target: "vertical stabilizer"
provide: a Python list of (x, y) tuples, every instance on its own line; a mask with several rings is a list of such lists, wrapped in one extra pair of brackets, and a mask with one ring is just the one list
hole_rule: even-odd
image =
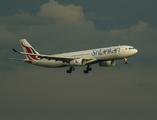
[[(39, 56), (39, 53), (28, 43), (26, 39), (21, 39), (20, 42), (23, 48), (24, 52), (34, 54), (38, 54)], [(27, 60), (28, 59), (39, 60), (36, 56), (26, 55)]]

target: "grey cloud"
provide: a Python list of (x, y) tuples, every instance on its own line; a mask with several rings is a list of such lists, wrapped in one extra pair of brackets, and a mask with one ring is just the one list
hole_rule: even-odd
[[(75, 72), (70, 75), (66, 74), (66, 68), (58, 69), (49, 69), (32, 66), (28, 64), (24, 64), (24, 66), (17, 66), (17, 71), (9, 71), (6, 73), (1, 70), (1, 94), (3, 94), (7, 97), (11, 97), (13, 99), (8, 99), (6, 100), (14, 102), (18, 100), (25, 102), (25, 101), (34, 102), (39, 98), (38, 102), (49, 102), (53, 101), (58, 102), (62, 102), (63, 98), (65, 103), (70, 103), (85, 102), (89, 100), (92, 102), (99, 101), (102, 105), (104, 100), (109, 102), (112, 98), (108, 96), (116, 97), (120, 100), (123, 99), (127, 99), (130, 95), (138, 98), (138, 94), (139, 95), (143, 96), (155, 95), (157, 90), (155, 85), (157, 85), (156, 78), (157, 77), (155, 71), (157, 67), (152, 65), (150, 66), (145, 66), (141, 65), (137, 66), (136, 64), (131, 66), (123, 66), (121, 69), (113, 67), (111, 68), (95, 68), (93, 65), (93, 70), (90, 75), (84, 75), (82, 71), (86, 67), (76, 68)], [(155, 101), (150, 98), (146, 98), (150, 101)], [(135, 107), (141, 104), (138, 103), (133, 106)], [(108, 106), (105, 102), (104, 105)], [(146, 68), (149, 71), (145, 71)], [(139, 84), (143, 84), (140, 87)], [(123, 102), (122, 100), (117, 102)], [(95, 96), (93, 99), (93, 95)], [(115, 106), (119, 106), (118, 104)]]
[(60, 4), (54, 0), (50, 0), (48, 1), (50, 2), (46, 3), (40, 7), (40, 11), (39, 11), (38, 15), (46, 17), (51, 17), (57, 19), (57, 23), (61, 25), (63, 21), (64, 24), (68, 24), (69, 26), (72, 25), (79, 25), (79, 20), (83, 19), (84, 15), (83, 12), (83, 8), (79, 6), (76, 6), (72, 4), (65, 6)]
[[(144, 61), (149, 62), (149, 59), (156, 59), (156, 57), (150, 54), (144, 55), (145, 49), (149, 44), (149, 50), (147, 51), (156, 53), (155, 45), (156, 37), (157, 39), (156, 32), (157, 28), (151, 28), (148, 23), (141, 21), (137, 24), (130, 27), (126, 29), (112, 29), (110, 32), (96, 29), (93, 21), (86, 20), (84, 17), (83, 9), (82, 7), (73, 5), (69, 6), (65, 6), (61, 5), (53, 0), (43, 5), (38, 13), (38, 15), (34, 15), (20, 11), (20, 12), (8, 17), (0, 17), (0, 33), (1, 31), (0, 41), (1, 45), (17, 46), (21, 49), (18, 39), (25, 38), (41, 53), (50, 54), (56, 53), (73, 51), (92, 48), (109, 46), (126, 44), (135, 46), (139, 51), (138, 56), (144, 60)], [(71, 17), (64, 18), (66, 17), (57, 10), (60, 9), (70, 15), (71, 9), (77, 16), (72, 16), (72, 20), (77, 21), (71, 25), (66, 23)], [(44, 16), (47, 10), (51, 10), (48, 15)], [(52, 6), (56, 4), (55, 9), (51, 8), (51, 4)], [(53, 14), (59, 15), (59, 19), (56, 15), (55, 17)], [(57, 49), (59, 45), (60, 49)], [(139, 58), (138, 61), (142, 61)], [(10, 52), (9, 54), (11, 54), (11, 50)], [(76, 23), (76, 25), (73, 24)]]
[(41, 25), (39, 26), (46, 25), (48, 24), (49, 25), (53, 24), (51, 25), (55, 24), (54, 20), (51, 18), (45, 18), (34, 15), (28, 13), (22, 12), (24, 11), (19, 11), (19, 13), (15, 13), (14, 15), (6, 17), (0, 17), (0, 25), (6, 27), (7, 30), (12, 32), (17, 31), (24, 30), (30, 27), (36, 26)]
[[(83, 75), (82, 68), (77, 68), (73, 74), (69, 75), (65, 74), (65, 69), (48, 69), (32, 66), (24, 68), (24, 67), (17, 66), (17, 71), (11, 71), (7, 73), (1, 72), (1, 76), (0, 93), (2, 97), (1, 100), (1, 118), (8, 119), (14, 118), (19, 119), (23, 117), (27, 117), (27, 119), (45, 119), (43, 118), (52, 119), (76, 119), (80, 117), (82, 119), (89, 118), (93, 119), (97, 118), (104, 119), (114, 119), (111, 114), (116, 117), (120, 115), (122, 120), (125, 120), (128, 116), (135, 115), (134, 119), (136, 120), (140, 119), (143, 113), (147, 119), (151, 116), (145, 113), (151, 111), (152, 114), (151, 117), (154, 118), (156, 117), (155, 111), (156, 111), (156, 84), (156, 72), (155, 74), (156, 66), (152, 66), (154, 65), (144, 67), (142, 66), (133, 65), (128, 67), (124, 66), (121, 69), (112, 67), (113, 68), (96, 68), (92, 71), (90, 75)], [(149, 84), (152, 83), (152, 87), (147, 87), (147, 91), (144, 86), (139, 86), (139, 84), (144, 84), (147, 86), (151, 85)], [(22, 116), (18, 116), (17, 112), (18, 113)], [(150, 80), (150, 76), (155, 76), (151, 78)], [(149, 71), (145, 71), (146, 68)]]
[(85, 18), (88, 20), (92, 20), (93, 21), (98, 20), (106, 22), (104, 21), (111, 21), (115, 19), (112, 17), (108, 17), (104, 15), (98, 15), (95, 13), (85, 13)]
[[(0, 93), (1, 97), (0, 102), (0, 119), (13, 120), (32, 120), (36, 119), (40, 120), (51, 119), (85, 120), (88, 119), (93, 120), (97, 119), (102, 120), (107, 119), (114, 120), (116, 119), (121, 120), (132, 119), (137, 120), (141, 119), (146, 120), (150, 119), (152, 120), (156, 120), (157, 99), (156, 94), (157, 90), (156, 73), (156, 49), (157, 27), (149, 27), (150, 23), (148, 22), (139, 21), (139, 23), (133, 24), (129, 27), (124, 29), (113, 29), (110, 31), (99, 30), (95, 28), (95, 23), (91, 20), (86, 20), (85, 15), (81, 6), (69, 5), (62, 5), (57, 2), (55, 7), (61, 7), (64, 12), (72, 12), (68, 9), (74, 10), (75, 15), (72, 19), (71, 16), (67, 18), (58, 11), (49, 11), (49, 14), (43, 15), (47, 11), (42, 7), (46, 5), (51, 6), (55, 1), (51, 0), (52, 3), (47, 3), (42, 6), (39, 12), (35, 15), (21, 11), (7, 17), (0, 17), (0, 42), (1, 46), (0, 53), (1, 56), (0, 61)], [(25, 37), (35, 49), (40, 53), (50, 54), (86, 49), (123, 44), (132, 45), (140, 51), (133, 57), (129, 58), (128, 65), (124, 66), (122, 60), (117, 61), (116, 67), (99, 67), (96, 65), (91, 66), (93, 69), (90, 74), (86, 75), (82, 74), (85, 67), (77, 67), (75, 72), (69, 75), (65, 72), (67, 68), (51, 69), (43, 68), (20, 62), (7, 60), (10, 57), (24, 58), (25, 57), (13, 53), (10, 48), (14, 47), (21, 51), (22, 49), (18, 40)], [(76, 21), (71, 24), (70, 25), (69, 19)], [(58, 14), (59, 17), (53, 16), (52, 13)], [(47, 7), (51, 10), (54, 10), (50, 7)], [(56, 10), (60, 8), (55, 8)]]

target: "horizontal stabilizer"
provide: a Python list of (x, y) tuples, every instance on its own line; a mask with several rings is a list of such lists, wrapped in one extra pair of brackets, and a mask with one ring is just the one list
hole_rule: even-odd
[(13, 48), (12, 50), (17, 53), (21, 53), (20, 52)]

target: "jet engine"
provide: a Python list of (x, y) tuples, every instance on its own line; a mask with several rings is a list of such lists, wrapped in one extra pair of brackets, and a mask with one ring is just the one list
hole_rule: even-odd
[(99, 63), (99, 66), (106, 67), (110, 67), (115, 65), (116, 64), (115, 60), (111, 60), (109, 61), (104, 61)]
[(85, 60), (81, 58), (79, 59), (75, 59), (70, 62), (70, 65), (73, 66), (80, 66), (85, 65)]

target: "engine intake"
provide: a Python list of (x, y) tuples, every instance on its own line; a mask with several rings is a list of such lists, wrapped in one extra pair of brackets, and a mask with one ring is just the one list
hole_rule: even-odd
[(79, 59), (75, 59), (70, 62), (70, 65), (73, 66), (80, 66), (85, 65), (85, 60), (81, 58)]

